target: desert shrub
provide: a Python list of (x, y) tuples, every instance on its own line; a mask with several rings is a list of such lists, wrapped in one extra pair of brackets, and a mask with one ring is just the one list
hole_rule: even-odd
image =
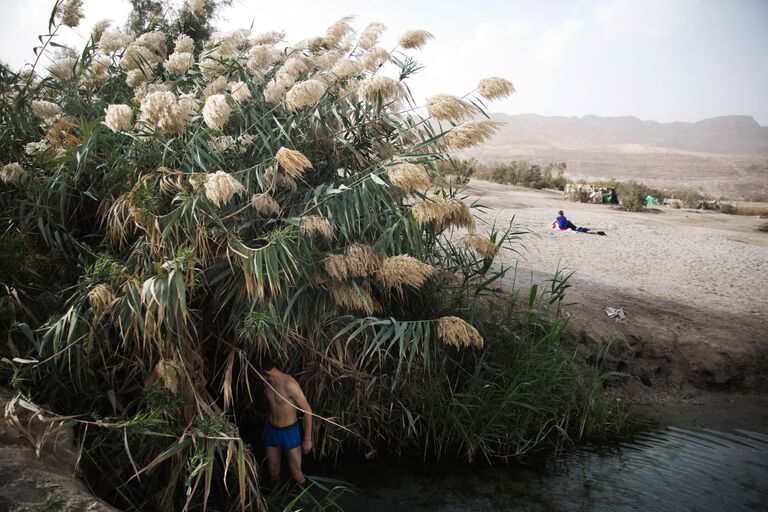
[(566, 163), (550, 163), (544, 166), (524, 161), (512, 161), (503, 163), (481, 164), (475, 164), (475, 170), (474, 174), (477, 178), (499, 183), (520, 186), (537, 189), (550, 188), (561, 190), (565, 189), (566, 179), (564, 175), (566, 168)]
[(627, 182), (621, 189), (619, 197), (621, 208), (627, 211), (636, 212), (642, 211), (646, 205), (646, 200), (649, 190), (647, 187), (635, 182)]
[(585, 190), (578, 190), (570, 194), (570, 199), (575, 202), (579, 202), (584, 203), (589, 202), (590, 198), (590, 194)]
[(469, 183), (470, 179), (474, 174), (477, 168), (478, 164), (475, 159), (464, 160), (464, 159), (447, 158), (436, 161), (436, 168), (439, 175), (452, 175), (456, 177), (456, 182), (460, 184), (465, 184)]

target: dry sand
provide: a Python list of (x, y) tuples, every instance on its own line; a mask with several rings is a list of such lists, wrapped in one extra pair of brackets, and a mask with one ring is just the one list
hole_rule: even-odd
[[(766, 220), (708, 212), (659, 208), (652, 212), (634, 213), (620, 211), (606, 205), (581, 204), (565, 201), (559, 192), (539, 191), (474, 180), (465, 188), (468, 196), (493, 209), (482, 215), (485, 221), (506, 225), (510, 222), (531, 232), (521, 238), (522, 254), (504, 256), (508, 264), (517, 264), (517, 272), (505, 280), (505, 288), (518, 287), (550, 278), (558, 268), (574, 270), (568, 301), (577, 303), (567, 308), (573, 332), (580, 336), (586, 357), (609, 338), (615, 340), (611, 368), (634, 373), (636, 390), (678, 390), (690, 385), (719, 389), (765, 388), (766, 383), (765, 356), (768, 352), (768, 234), (755, 229)], [(562, 232), (548, 227), (559, 208), (577, 225), (605, 231), (607, 236)], [(606, 316), (605, 307), (622, 307), (628, 317), (618, 324)]]

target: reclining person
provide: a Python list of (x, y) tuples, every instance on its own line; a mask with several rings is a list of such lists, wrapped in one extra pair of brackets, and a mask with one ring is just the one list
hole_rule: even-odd
[(569, 229), (577, 230), (578, 228), (569, 220), (564, 216), (563, 210), (558, 210), (558, 216), (552, 221), (551, 226), (552, 229), (558, 228), (562, 231)]
[[(590, 228), (582, 227), (578, 227), (565, 217), (563, 210), (558, 210), (558, 216), (551, 222), (551, 228), (554, 229), (558, 228), (559, 230), (564, 231), (570, 229), (577, 232), (584, 233), (590, 233)], [(594, 234), (605, 235), (604, 231), (599, 231)]]

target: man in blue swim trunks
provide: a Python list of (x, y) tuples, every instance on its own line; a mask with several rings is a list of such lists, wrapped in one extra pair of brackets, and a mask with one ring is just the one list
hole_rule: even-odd
[[(271, 360), (266, 358), (262, 360), (262, 374), (266, 378), (265, 389), (267, 401), (267, 421), (264, 432), (264, 440), (267, 458), (269, 477), (272, 482), (278, 481), (280, 477), (281, 455), (285, 452), (290, 475), (297, 483), (304, 484), (304, 477), (301, 467), (301, 456), (312, 451), (312, 410), (296, 380), (275, 368)], [(297, 411), (303, 411), (303, 438), (302, 436), (297, 417)]]

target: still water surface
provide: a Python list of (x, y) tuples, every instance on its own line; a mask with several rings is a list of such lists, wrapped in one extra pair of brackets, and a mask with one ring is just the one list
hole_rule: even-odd
[(757, 511), (768, 510), (768, 434), (739, 429), (727, 431), (704, 428), (662, 427), (637, 435), (633, 440), (599, 452), (580, 450), (532, 467), (510, 466), (499, 467), (409, 464), (381, 461), (358, 467), (349, 467), (340, 476), (359, 488), (344, 509), (360, 511), (581, 511)]

